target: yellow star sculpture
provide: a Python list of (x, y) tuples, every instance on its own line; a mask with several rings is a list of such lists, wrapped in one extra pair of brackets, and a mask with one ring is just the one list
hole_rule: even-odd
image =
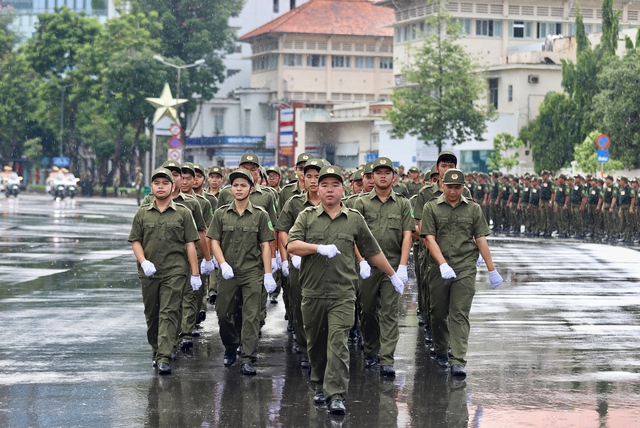
[(172, 97), (171, 91), (168, 83), (165, 83), (162, 93), (160, 98), (145, 98), (150, 104), (156, 108), (153, 121), (154, 126), (163, 116), (166, 115), (173, 119), (178, 124), (178, 120), (176, 107), (185, 103), (189, 100), (187, 99), (176, 99)]

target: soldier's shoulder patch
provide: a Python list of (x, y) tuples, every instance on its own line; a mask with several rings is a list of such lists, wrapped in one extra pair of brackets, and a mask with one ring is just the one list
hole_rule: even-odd
[(270, 230), (273, 231), (274, 231), (274, 229), (273, 225), (271, 221), (269, 221), (268, 224)]

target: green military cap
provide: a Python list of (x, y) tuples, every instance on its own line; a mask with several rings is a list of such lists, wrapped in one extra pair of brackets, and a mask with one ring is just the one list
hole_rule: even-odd
[(510, 179), (513, 181), (519, 182), (520, 180), (520, 179), (517, 175), (515, 176), (514, 176)]
[(491, 175), (494, 177), (499, 177), (500, 175), (499, 171), (495, 170), (493, 171), (492, 171)]
[(173, 183), (174, 182), (173, 178), (172, 173), (169, 169), (161, 167), (154, 170), (154, 171), (151, 178), (152, 182), (156, 177), (164, 177), (168, 179)]
[(424, 181), (428, 181), (430, 178), (430, 171), (431, 170), (427, 171), (423, 174), (423, 177)]
[(205, 175), (205, 169), (203, 165), (195, 163), (191, 164), (193, 165), (195, 172), (199, 172), (203, 175)]
[(181, 172), (184, 173), (189, 173), (194, 176), (195, 176), (195, 169), (192, 163), (187, 162), (182, 164), (181, 165)]
[(268, 167), (266, 169), (267, 174), (270, 172), (274, 172), (279, 175), (281, 176), (282, 174), (280, 168), (276, 165)]
[(218, 167), (219, 166), (215, 166), (210, 169), (208, 174), (209, 176), (212, 174), (217, 174), (221, 176), (222, 177), (224, 176), (222, 168)]
[(265, 168), (261, 166), (259, 169), (260, 169), (261, 176), (266, 179), (267, 177), (266, 169)]
[(243, 178), (247, 180), (248, 180), (250, 185), (253, 186), (254, 184), (253, 178), (249, 171), (246, 170), (246, 169), (240, 168), (231, 173), (229, 176), (229, 182), (232, 184), (235, 179), (238, 178)]
[(362, 170), (356, 170), (353, 174), (352, 178), (351, 176), (351, 181), (355, 181), (362, 180)]
[(321, 160), (323, 161), (324, 165), (328, 166), (332, 164), (326, 159), (322, 158)]
[(566, 181), (567, 177), (565, 174), (561, 174), (557, 177), (560, 179), (565, 179)]
[(325, 178), (332, 177), (336, 178), (342, 182), (345, 182), (342, 180), (344, 180), (341, 169), (339, 167), (331, 165), (330, 165), (322, 167), (319, 173), (319, 182), (323, 180)]
[(523, 177), (523, 180), (527, 180), (528, 181), (532, 180), (533, 177), (527, 174), (526, 173)]
[(366, 164), (362, 164), (358, 166), (357, 170), (364, 170)]
[[(602, 179), (598, 179), (598, 183), (600, 184), (604, 184), (604, 180)], [(609, 176), (606, 177), (609, 178)]]
[(395, 172), (397, 172), (394, 167), (392, 162), (389, 158), (385, 157), (379, 157), (374, 161), (371, 169), (373, 171), (378, 168), (383, 168), (383, 167), (391, 170)]
[(550, 175), (551, 173), (551, 172), (547, 170), (544, 170), (540, 173), (543, 175)]
[(319, 171), (321, 170), (324, 165), (325, 167), (325, 165), (322, 159), (318, 159), (312, 158), (308, 160), (307, 160), (303, 170), (306, 173), (307, 170), (311, 169), (315, 169)]
[(443, 181), (444, 184), (464, 184), (464, 175), (462, 171), (458, 169), (454, 168), (447, 170), (444, 176)]
[(307, 162), (308, 160), (313, 158), (313, 156), (309, 153), (304, 152), (300, 154), (299, 154), (296, 161), (296, 165), (298, 165), (300, 163)]
[(416, 172), (420, 173), (420, 171), (417, 167), (413, 166), (409, 169), (409, 172)]
[(543, 180), (539, 177), (535, 176), (534, 178), (533, 176), (533, 180), (539, 182), (540, 182)]
[(465, 174), (465, 177), (472, 177), (474, 176), (473, 173), (469, 172)]
[(624, 181), (628, 182), (629, 181), (627, 177), (625, 176), (620, 176), (619, 179), (620, 181)]
[(399, 165), (398, 169), (399, 168), (405, 168), (404, 165)]
[(176, 170), (180, 172), (181, 174), (181, 164), (177, 162), (173, 161), (167, 161), (163, 163), (161, 167), (164, 168), (171, 170)]
[(487, 174), (483, 172), (480, 172), (478, 175), (478, 176), (483, 178), (487, 178)]
[(253, 163), (259, 166), (260, 166), (259, 159), (259, 157), (255, 154), (250, 152), (248, 153), (243, 154), (239, 162), (240, 165), (244, 163)]
[(373, 171), (373, 166), (374, 162), (369, 162), (367, 163), (366, 163), (364, 168), (363, 170), (363, 174), (371, 174)]
[(430, 171), (430, 175), (429, 178), (430, 178), (435, 175), (438, 175), (439, 173), (436, 166), (433, 166)]
[(451, 161), (455, 163), (457, 166), (457, 158), (453, 152), (449, 151), (443, 151), (439, 154), (436, 165), (438, 164), (442, 161)]

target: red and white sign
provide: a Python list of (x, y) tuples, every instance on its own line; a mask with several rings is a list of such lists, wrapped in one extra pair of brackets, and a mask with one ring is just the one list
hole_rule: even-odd
[(294, 156), (294, 108), (284, 108), (279, 111), (280, 116), (279, 121), (279, 138), (280, 156)]
[(168, 152), (168, 159), (171, 161), (179, 162), (180, 163), (182, 159), (182, 150), (180, 149), (169, 149)]
[(170, 132), (172, 136), (178, 136), (181, 134), (182, 130), (182, 128), (177, 124), (173, 124), (170, 128)]

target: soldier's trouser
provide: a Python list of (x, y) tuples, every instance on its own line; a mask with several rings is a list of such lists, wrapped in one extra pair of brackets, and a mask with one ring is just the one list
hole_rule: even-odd
[(156, 359), (158, 363), (171, 361), (171, 352), (177, 340), (180, 321), (180, 311), (184, 284), (187, 280), (185, 275), (162, 278), (140, 278), (144, 310), (147, 326), (147, 339), (156, 354)]
[(200, 289), (196, 291), (198, 307), (197, 308), (197, 313), (202, 312), (207, 312), (207, 301), (210, 275), (200, 275), (202, 281), (202, 285)]
[(611, 207), (611, 203), (604, 203), (603, 206), (603, 212), (605, 232), (606, 232), (608, 238), (612, 238), (616, 235), (614, 215), (616, 215), (616, 212), (612, 213), (609, 211)]
[(619, 207), (620, 216), (619, 214), (620, 224), (619, 228), (621, 237), (626, 240), (632, 239), (633, 226), (632, 221), (632, 215), (629, 213), (630, 205), (626, 204)]
[(558, 234), (568, 234), (568, 206), (566, 210), (564, 205), (560, 205), (556, 203), (555, 206), (556, 209), (554, 213), (556, 218)]
[(540, 232), (540, 221), (539, 219), (541, 214), (539, 210), (539, 205), (530, 204), (528, 208), (529, 215), (529, 222), (530, 226), (528, 230), (533, 233), (536, 234)]
[(456, 273), (457, 277), (450, 280), (442, 279), (438, 266), (432, 266), (429, 271), (430, 277), (431, 310), (432, 320), (432, 335), (437, 355), (446, 355), (450, 346), (452, 355), (449, 359), (451, 365), (457, 364), (466, 365), (465, 357), (467, 352), (468, 340), (470, 329), (469, 314), (475, 291), (475, 279), (476, 273), (475, 269)]
[(290, 300), (289, 300), (291, 312), (290, 319), (292, 321), (296, 335), (296, 342), (301, 352), (304, 356), (308, 356), (307, 345), (307, 339), (304, 327), (302, 312), (302, 289), (299, 277), (299, 270), (291, 265), (290, 268), (289, 285), (290, 293)]
[(551, 234), (553, 230), (553, 226), (552, 215), (553, 217), (552, 209), (549, 205), (549, 201), (540, 200), (540, 205), (541, 211), (540, 209), (539, 225), (540, 231), (546, 234)]
[(338, 299), (316, 298), (302, 297), (302, 312), (308, 343), (308, 350), (311, 367), (310, 381), (323, 389), (327, 404), (334, 398), (344, 397), (348, 388), (350, 355), (347, 342), (349, 332), (353, 324), (355, 303), (355, 295), (351, 295)]
[(212, 272), (210, 276), (209, 287), (209, 295), (211, 295), (216, 294), (217, 296), (218, 285), (222, 277), (221, 276), (221, 271), (220, 269), (216, 269)]
[(527, 202), (522, 202), (521, 205), (521, 209), (520, 214), (521, 222), (524, 226), (525, 228), (525, 232), (527, 232), (531, 230), (531, 212), (529, 209), (529, 203)]
[(361, 313), (361, 330), (363, 338), (364, 350), (365, 355), (375, 355), (380, 351), (380, 365), (394, 365), (394, 355), (399, 336), (399, 294), (395, 289), (387, 275), (374, 266), (371, 270), (371, 277), (361, 281), (360, 291)]
[(272, 294), (271, 292), (270, 297), (276, 297), (276, 298), (281, 294), (282, 288), (282, 278), (285, 278), (284, 277), (279, 269), (273, 276), (277, 286), (276, 285), (276, 289)]
[[(499, 202), (500, 201), (495, 201), (493, 202), (492, 203), (492, 208), (493, 214), (492, 219), (493, 221), (494, 229), (500, 229), (502, 226), (502, 217), (501, 208)], [(497, 204), (494, 202), (498, 202)]]
[(429, 280), (428, 273), (428, 267), (430, 256), (428, 251), (426, 247), (424, 247), (420, 263), (421, 275), (421, 282), (416, 285), (421, 289), (422, 295), (422, 301), (418, 303), (421, 307), (421, 311), (425, 324), (425, 328), (427, 331), (431, 331), (430, 306)]
[(509, 216), (509, 220), (510, 226), (513, 230), (514, 232), (519, 233), (521, 230), (521, 215), (517, 208), (517, 203), (512, 203), (511, 206)]
[(585, 205), (586, 210), (584, 218), (585, 220), (585, 233), (588, 229), (594, 235), (599, 232), (598, 221), (598, 216), (596, 212), (596, 204), (591, 204), (587, 203), (586, 207)]
[(200, 297), (193, 289), (188, 278), (183, 285), (182, 304), (182, 320), (179, 333), (179, 338), (192, 338), (192, 331), (196, 324)]
[[(259, 270), (252, 272), (237, 272), (235, 277), (228, 280), (222, 279), (219, 285), (216, 309), (221, 340), (227, 351), (235, 350), (240, 343), (242, 346), (241, 363), (252, 363), (256, 361), (259, 333), (263, 289), (263, 273)], [(242, 320), (241, 335), (237, 330), (235, 321), (236, 307), (237, 309), (236, 296), (240, 292), (242, 296)]]
[(580, 204), (576, 204), (572, 203), (571, 205), (570, 203), (571, 219), (572, 223), (574, 232), (579, 235), (584, 235), (584, 225), (583, 212), (580, 211)]
[(510, 213), (510, 209), (507, 206), (507, 200), (501, 200), (500, 203), (501, 221), (500, 219), (501, 227), (504, 229), (508, 229), (512, 226), (511, 225), (509, 217)]

